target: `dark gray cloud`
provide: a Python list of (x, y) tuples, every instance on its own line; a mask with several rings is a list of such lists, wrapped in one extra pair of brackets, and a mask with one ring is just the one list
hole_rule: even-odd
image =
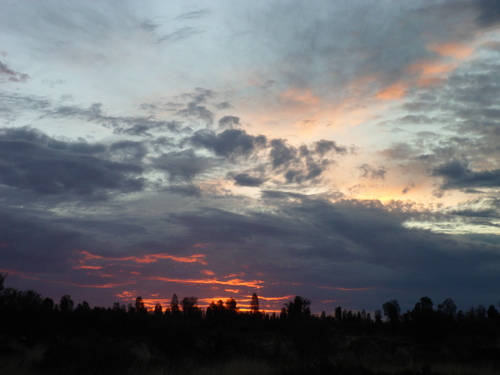
[(40, 194), (75, 194), (81, 196), (103, 196), (112, 191), (119, 191), (124, 193), (143, 190), (144, 180), (140, 177), (143, 170), (139, 165), (131, 163), (122, 163), (109, 161), (99, 156), (106, 149), (101, 145), (91, 145), (79, 142), (68, 142), (55, 140), (37, 131), (25, 128), (21, 129), (1, 129), (0, 134), (0, 181), (3, 185), (35, 191)]
[(223, 129), (227, 128), (231, 129), (240, 126), (240, 118), (235, 116), (223, 116), (219, 121), (219, 128)]
[(194, 92), (183, 94), (181, 98), (191, 100), (187, 103), (186, 107), (177, 111), (176, 114), (183, 117), (198, 119), (210, 124), (214, 121), (214, 113), (207, 108), (206, 105), (209, 100), (217, 96), (217, 93), (212, 90), (207, 89), (203, 88), (197, 87)]
[(153, 164), (155, 167), (168, 173), (171, 181), (178, 179), (186, 181), (190, 181), (199, 174), (205, 172), (215, 166), (215, 160), (212, 158), (200, 156), (196, 155), (193, 150), (187, 149), (189, 150), (178, 151), (174, 151), (167, 153), (165, 153), (158, 157), (152, 158)]
[(235, 182), (235, 185), (253, 187), (257, 187), (262, 185), (265, 181), (265, 180), (259, 177), (254, 177), (247, 173), (239, 173), (241, 174), (236, 174), (233, 178)]
[(478, 24), (482, 27), (494, 27), (494, 26), (498, 27), (500, 24), (500, 5), (497, 1), (481, 0), (476, 0), (475, 2), (477, 5), (479, 10), (479, 14), (476, 20)]
[(273, 170), (279, 167), (288, 165), (289, 163), (293, 161), (297, 158), (298, 152), (296, 148), (292, 146), (287, 145), (285, 141), (281, 139), (273, 139), (270, 143), (271, 151), (270, 149), (270, 154)]
[(337, 145), (335, 141), (323, 140), (315, 142), (310, 148), (306, 145), (302, 145), (298, 148), (287, 144), (286, 140), (280, 139), (274, 139), (269, 142), (269, 156), (272, 168), (275, 173), (282, 174), (285, 179), (286, 183), (295, 183), (299, 184), (317, 179), (322, 173), (334, 163), (336, 155), (342, 155), (347, 152), (347, 148)]
[(191, 184), (177, 185), (179, 184), (173, 184), (168, 187), (165, 190), (173, 193), (188, 197), (201, 197), (202, 193), (202, 192), (201, 188), (195, 185)]
[(500, 188), (500, 169), (495, 170), (477, 171), (471, 170), (466, 163), (454, 160), (438, 166), (432, 172), (433, 176), (444, 177), (443, 188), (444, 189), (485, 188)]
[(214, 117), (214, 113), (212, 112), (204, 106), (196, 104), (195, 102), (190, 102), (185, 109), (179, 110), (176, 114), (188, 118), (193, 118), (202, 120), (210, 124), (213, 122)]
[(218, 156), (221, 156), (232, 159), (240, 157), (247, 157), (266, 146), (267, 142), (266, 137), (262, 135), (254, 136), (247, 134), (246, 131), (237, 129), (228, 129), (218, 133), (208, 130), (203, 130), (197, 132), (192, 136), (184, 140), (197, 147), (202, 147), (212, 151)]
[(76, 231), (60, 225), (55, 225), (35, 216), (24, 214), (26, 213), (8, 212), (0, 209), (0, 240), (3, 245), (2, 250), (2, 268), (40, 273), (43, 272), (61, 272), (66, 269), (68, 254), (81, 238), (80, 234)]
[(323, 156), (328, 153), (332, 151), (339, 154), (343, 154), (347, 153), (347, 148), (343, 146), (339, 146), (336, 142), (330, 140), (326, 140), (322, 139), (314, 143), (314, 151), (321, 156)]

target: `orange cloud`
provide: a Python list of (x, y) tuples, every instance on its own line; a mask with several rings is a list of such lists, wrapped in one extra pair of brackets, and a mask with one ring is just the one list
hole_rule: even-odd
[(446, 63), (435, 61), (426, 61), (424, 62), (414, 63), (407, 68), (407, 71), (411, 73), (416, 73), (420, 76), (416, 79), (416, 83), (420, 86), (429, 86), (434, 84), (441, 83), (444, 81), (443, 77), (446, 77), (452, 71), (457, 68), (458, 64), (457, 62), (451, 63)]
[(87, 251), (77, 251), (85, 257), (81, 262), (88, 260), (92, 260), (96, 259), (101, 260), (131, 261), (141, 264), (144, 263), (152, 263), (156, 262), (161, 259), (169, 259), (181, 263), (193, 263), (198, 262), (204, 265), (208, 264), (203, 258), (206, 256), (202, 254), (196, 254), (189, 256), (185, 257), (181, 257), (175, 256), (165, 253), (152, 254), (148, 254), (141, 256), (137, 257), (133, 256), (121, 257), (106, 257), (98, 255), (93, 254)]
[(430, 51), (436, 52), (443, 56), (451, 57), (457, 59), (464, 59), (471, 55), (475, 48), (463, 44), (452, 42), (449, 43), (433, 44), (429, 44), (426, 48)]
[(376, 98), (381, 99), (387, 100), (400, 99), (404, 97), (408, 88), (406, 83), (400, 82), (396, 82), (390, 86), (383, 89), (376, 93)]
[(194, 247), (199, 248), (204, 248), (208, 246), (210, 244), (208, 243), (202, 243), (198, 244), (195, 244)]
[(413, 72), (419, 72), (422, 77), (432, 76), (446, 74), (453, 70), (457, 67), (457, 63), (445, 63), (426, 61), (428, 62), (422, 62), (413, 64), (408, 67), (408, 71)]
[(261, 284), (265, 281), (257, 280), (247, 281), (239, 279), (219, 280), (215, 278), (209, 279), (178, 279), (162, 277), (150, 277), (146, 279), (152, 280), (156, 280), (160, 281), (177, 283), (182, 284), (215, 284), (237, 286), (243, 286), (255, 288), (259, 289), (263, 287)]
[[(285, 295), (287, 296), (277, 297), (270, 297), (258, 296), (259, 300), (274, 301), (287, 300), (295, 297), (295, 295)], [(248, 297), (251, 298), (251, 297), (252, 296)]]
[(283, 100), (310, 106), (319, 104), (320, 99), (313, 94), (311, 90), (301, 90), (293, 88), (281, 94), (280, 97)]
[(72, 268), (75, 269), (93, 269), (95, 270), (102, 269), (102, 266), (95, 266), (85, 265), (81, 265), (83, 266), (77, 266)]
[(203, 270), (200, 272), (208, 276), (212, 276), (216, 274), (213, 271), (209, 270)]

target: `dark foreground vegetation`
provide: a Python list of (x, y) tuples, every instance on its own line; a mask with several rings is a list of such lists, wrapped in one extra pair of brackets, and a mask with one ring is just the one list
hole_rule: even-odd
[(466, 312), (458, 311), (450, 298), (435, 308), (430, 298), (422, 297), (411, 311), (401, 314), (397, 301), (388, 301), (372, 317), (363, 311), (354, 313), (338, 307), (333, 314), (310, 315), (309, 300), (298, 296), (284, 306), (280, 314), (264, 314), (259, 309), (258, 297), (254, 294), (249, 312), (240, 312), (234, 299), (213, 303), (205, 310), (198, 308), (196, 297), (183, 298), (179, 303), (176, 295), (166, 310), (159, 304), (149, 312), (140, 297), (128, 308), (118, 303), (109, 308), (91, 307), (85, 301), (76, 306), (67, 294), (57, 304), (33, 291), (21, 291), (3, 286), (5, 275), (0, 275), (0, 374), (96, 374), (239, 374), (306, 374), (357, 375), (500, 374), (500, 315), (494, 306), (472, 308)]

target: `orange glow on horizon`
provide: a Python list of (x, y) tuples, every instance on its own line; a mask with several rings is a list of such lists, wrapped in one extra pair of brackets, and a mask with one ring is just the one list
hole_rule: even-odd
[(81, 266), (76, 266), (72, 268), (75, 269), (93, 269), (95, 270), (102, 269), (102, 266), (89, 266), (83, 265)]
[(219, 280), (215, 278), (209, 279), (178, 279), (162, 277), (157, 276), (155, 277), (148, 277), (147, 280), (154, 280), (184, 284), (215, 284), (237, 286), (245, 286), (259, 289), (263, 287), (261, 284), (265, 282), (261, 280), (246, 281), (239, 279), (233, 279), (222, 281), (224, 280)]
[(190, 256), (184, 257), (174, 256), (166, 253), (150, 254), (143, 255), (138, 257), (134, 256), (118, 257), (107, 257), (93, 254), (88, 251), (84, 250), (82, 251), (77, 251), (77, 253), (82, 254), (85, 258), (79, 262), (87, 260), (92, 260), (96, 259), (101, 260), (129, 261), (131, 261), (139, 264), (148, 263), (152, 263), (156, 262), (161, 259), (169, 259), (179, 263), (193, 263), (198, 262), (204, 265), (208, 264), (204, 259), (205, 255), (201, 254), (195, 254)]

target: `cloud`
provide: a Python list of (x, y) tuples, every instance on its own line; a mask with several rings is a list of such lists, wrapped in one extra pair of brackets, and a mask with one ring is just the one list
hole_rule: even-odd
[(265, 181), (264, 179), (257, 177), (253, 177), (251, 176), (247, 173), (241, 173), (234, 176), (235, 185), (253, 187), (257, 187), (262, 185)]
[(167, 191), (178, 194), (188, 197), (200, 197), (202, 194), (202, 189), (196, 185), (190, 184), (178, 185), (180, 184), (172, 184), (166, 188)]
[(68, 249), (77, 244), (81, 239), (81, 235), (77, 231), (66, 228), (46, 220), (41, 220), (25, 212), (5, 211), (2, 206), (0, 209), (0, 237), (4, 245), (1, 250), (3, 260), (2, 267), (16, 271), (40, 273), (62, 272), (66, 267), (66, 257)]
[(180, 20), (197, 19), (208, 15), (212, 13), (211, 12), (210, 9), (206, 8), (194, 11), (184, 13), (175, 18), (178, 20)]
[(235, 116), (223, 116), (219, 121), (219, 128), (222, 129), (227, 128), (231, 129), (240, 126), (240, 118)]
[(331, 151), (334, 151), (339, 154), (345, 154), (347, 151), (346, 147), (337, 145), (337, 143), (333, 141), (329, 140), (327, 140), (321, 139), (323, 140), (316, 141), (314, 144), (314, 151), (320, 155), (320, 156), (324, 156), (326, 154)]
[(478, 188), (496, 188), (500, 187), (500, 169), (495, 170), (477, 171), (476, 172), (471, 170), (466, 163), (456, 160), (438, 166), (432, 171), (433, 176), (439, 176), (444, 178), (442, 189), (455, 189)]
[(194, 146), (203, 147), (214, 152), (217, 156), (221, 156), (232, 159), (240, 157), (247, 157), (260, 149), (266, 145), (268, 141), (264, 135), (254, 136), (247, 134), (246, 131), (237, 129), (228, 129), (218, 133), (207, 130), (198, 131), (192, 136), (186, 139), (185, 141), (190, 143)]
[(214, 114), (204, 106), (198, 105), (194, 102), (190, 102), (185, 109), (179, 110), (177, 113), (178, 115), (189, 118), (193, 118), (202, 120), (210, 124), (213, 122)]
[(33, 191), (45, 195), (70, 194), (78, 196), (86, 196), (105, 197), (110, 191), (119, 191), (123, 193), (141, 191), (144, 186), (144, 181), (140, 176), (144, 170), (138, 164), (112, 162), (97, 155), (105, 150), (103, 145), (91, 145), (84, 143), (59, 141), (51, 138), (37, 131), (28, 128), (16, 129), (9, 128), (0, 130), (0, 182), (4, 185)]
[(475, 2), (480, 12), (475, 21), (482, 27), (490, 27), (497, 26), (500, 22), (500, 6), (497, 2), (493, 1), (483, 0), (476, 0)]
[(88, 261), (96, 260), (103, 261), (116, 261), (129, 262), (129, 261), (140, 264), (147, 264), (157, 262), (166, 259), (171, 260), (175, 262), (182, 263), (199, 263), (206, 266), (206, 261), (202, 258), (206, 257), (202, 254), (196, 254), (184, 257), (182, 256), (175, 256), (171, 254), (165, 253), (144, 254), (139, 256), (112, 257), (93, 254), (88, 251), (78, 251), (77, 252), (84, 257), (77, 262), (81, 265), (83, 265)]
[(363, 164), (358, 167), (358, 168), (361, 172), (361, 177), (363, 178), (380, 179), (384, 179), (387, 172), (387, 170), (383, 166), (378, 168), (378, 169), (371, 166), (367, 164)]
[(9, 68), (6, 64), (1, 61), (0, 62), (0, 80), (4, 77), (6, 77), (8, 81), (15, 82), (25, 82), (29, 79), (29, 75), (24, 73), (20, 73), (13, 70)]
[(288, 146), (284, 140), (280, 139), (273, 139), (270, 143), (271, 149), (270, 153), (270, 157), (272, 161), (272, 166), (274, 170), (279, 167), (288, 165), (288, 164), (296, 159), (298, 153), (296, 148), (292, 146)]
[(198, 34), (203, 34), (204, 30), (197, 28), (189, 26), (185, 26), (178, 29), (170, 33), (162, 35), (158, 38), (158, 42), (179, 42), (186, 39)]
[(44, 116), (48, 117), (63, 118), (78, 118), (98, 123), (109, 128), (113, 128), (115, 133), (137, 136), (152, 136), (151, 131), (167, 131), (175, 133), (182, 131), (180, 124), (176, 120), (166, 121), (161, 121), (157, 120), (152, 116), (145, 117), (139, 116), (111, 116), (107, 115), (103, 112), (101, 103), (93, 103), (87, 108), (75, 105), (56, 106), (52, 109), (46, 109)]
[(293, 183), (300, 184), (317, 179), (328, 168), (334, 163), (334, 157), (337, 155), (344, 155), (347, 151), (346, 147), (338, 146), (335, 141), (322, 140), (315, 142), (309, 147), (306, 145), (302, 145), (298, 148), (290, 145), (284, 139), (272, 139), (269, 143), (269, 157), (273, 172), (274, 173), (282, 174), (288, 184)]
[(207, 171), (215, 166), (215, 160), (212, 158), (200, 156), (196, 155), (193, 150), (189, 149), (188, 150), (178, 151), (174, 151), (162, 154), (161, 156), (151, 159), (153, 163), (154, 167), (169, 173), (170, 180), (174, 181), (178, 179), (189, 182), (199, 174)]

